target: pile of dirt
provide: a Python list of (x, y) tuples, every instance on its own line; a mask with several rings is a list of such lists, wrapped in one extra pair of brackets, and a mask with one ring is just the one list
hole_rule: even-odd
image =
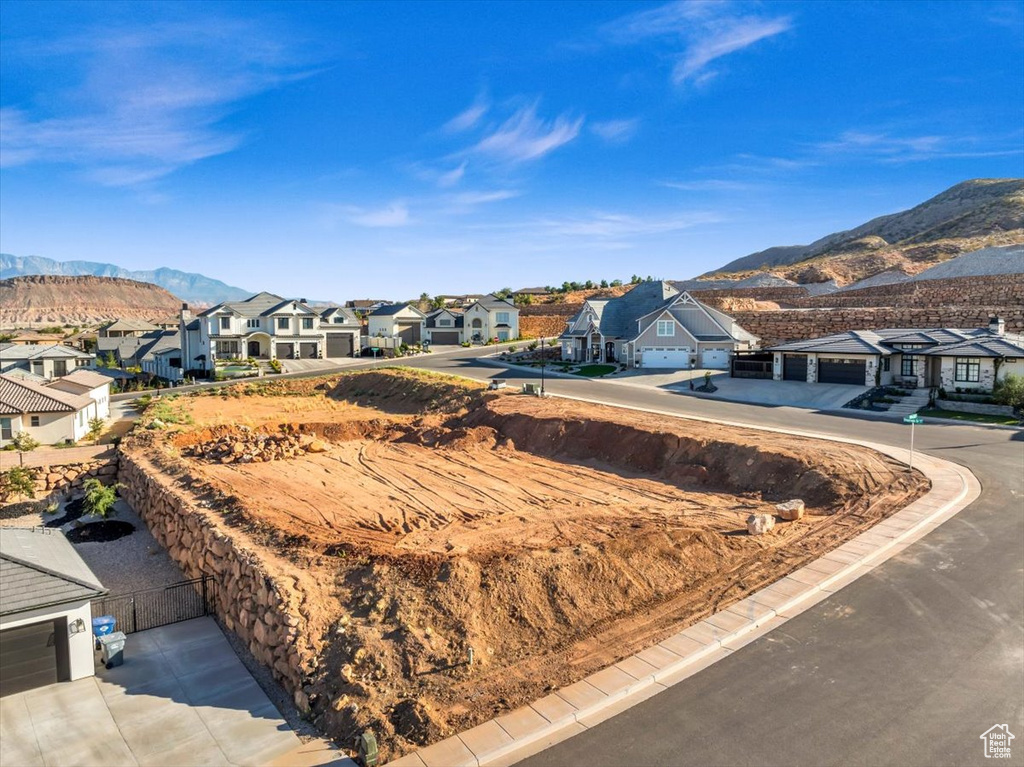
[[(484, 392), (481, 387), (405, 371), (377, 371), (293, 384), (267, 394), (217, 399), (215, 415), (207, 398), (194, 398), (195, 430), (163, 437), (165, 448), (126, 441), (125, 449), (150, 460), (179, 461), (196, 485), (235, 499), (253, 526), (247, 543), (278, 581), (298, 591), (304, 643), (315, 649), (319, 662), (303, 689), (317, 727), (344, 745), (367, 726), (376, 732), (385, 760), (469, 727), (619, 660), (761, 588), (864, 530), (924, 492), (926, 481), (886, 457), (866, 449), (567, 401)], [(219, 451), (236, 444), (238, 428), (204, 424), (203, 413), (213, 420), (260, 416), (252, 432), (325, 440), (331, 449), (281, 461), (220, 464)], [(774, 503), (798, 497), (807, 502), (807, 515), (756, 537), (746, 534), (750, 514), (776, 514)]]
[(242, 463), (259, 463), (292, 458), (309, 453), (314, 454), (326, 452), (329, 448), (327, 443), (310, 435), (280, 431), (273, 433), (257, 431), (242, 426), (235, 430), (224, 432), (218, 437), (210, 440), (196, 441), (183, 445), (183, 455), (221, 464)]

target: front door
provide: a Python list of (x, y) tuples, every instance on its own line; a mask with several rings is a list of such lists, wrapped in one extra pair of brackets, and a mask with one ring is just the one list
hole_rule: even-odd
[(605, 347), (605, 362), (615, 362), (614, 342), (606, 342)]
[(248, 341), (248, 356), (255, 358), (260, 356), (260, 345), (258, 341)]

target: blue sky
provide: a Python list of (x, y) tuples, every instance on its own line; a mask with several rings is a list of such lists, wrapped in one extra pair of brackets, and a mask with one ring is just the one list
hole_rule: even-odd
[(772, 2), (272, 3), (7, 2), (0, 6), (0, 250), (17, 255), (105, 261), (136, 269), (164, 266), (203, 273), (241, 287), (316, 298), (401, 297), (644, 275), (684, 279), (771, 245), (803, 243), (919, 202), (966, 178), (1024, 176), (1024, 4), (1017, 2)]

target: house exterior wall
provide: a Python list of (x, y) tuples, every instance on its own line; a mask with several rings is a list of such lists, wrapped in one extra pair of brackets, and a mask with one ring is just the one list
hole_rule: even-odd
[[(53, 620), (63, 617), (67, 618), (69, 635), (68, 642), (70, 681), (94, 675), (95, 663), (93, 644), (91, 602), (87, 600), (58, 606), (17, 613), (0, 618), (0, 630)], [(71, 634), (71, 628), (79, 618), (83, 623), (86, 629), (79, 633)]]
[[(651, 323), (638, 337), (635, 341), (635, 346), (638, 352), (644, 347), (663, 347), (667, 346), (688, 347), (692, 351), (696, 351), (698, 343), (696, 339), (687, 329), (683, 327), (672, 313), (665, 311), (657, 316)], [(658, 336), (657, 331), (657, 324), (659, 320), (673, 320), (673, 334), (669, 336)]]
[(71, 393), (89, 397), (94, 401), (94, 405), (88, 409), (88, 418), (99, 417), (105, 419), (109, 417), (110, 407), (109, 408), (110, 396), (109, 392), (110, 384), (104, 385), (83, 391), (84, 387), (57, 379), (48, 387)]
[[(45, 358), (41, 359), (0, 359), (0, 373), (7, 372), (14, 369), (19, 369), (30, 372), (48, 379), (52, 379), (57, 377), (55, 368), (56, 358)], [(95, 358), (93, 354), (90, 359), (59, 358), (65, 363), (66, 372), (61, 375), (69, 374), (78, 369), (95, 369)]]
[(670, 308), (670, 313), (685, 327), (692, 333), (698, 335), (721, 334), (721, 327), (716, 323), (699, 307), (692, 304), (679, 304)]
[[(12, 419), (12, 431), (15, 436), (20, 432), (24, 432), (45, 445), (61, 444), (69, 440), (77, 442), (88, 433), (88, 420), (94, 416), (89, 413), (92, 407), (73, 413), (68, 412), (50, 413), (28, 413), (3, 417)], [(33, 416), (38, 416), (39, 426), (31, 426)], [(9, 440), (3, 440), (1, 444), (6, 444)]]
[(421, 325), (421, 338), (424, 337), (423, 319), (421, 315), (411, 307), (407, 306), (394, 315), (382, 316), (375, 316), (371, 315), (368, 319), (368, 336), (391, 337), (396, 336), (399, 332), (399, 322), (412, 322), (419, 321)]
[(144, 371), (152, 375), (174, 382), (183, 380), (183, 368), (170, 365), (170, 358), (177, 358), (181, 356), (181, 351), (163, 354), (160, 353), (153, 355), (153, 358), (142, 361), (142, 367)]
[[(975, 358), (979, 364), (979, 381), (973, 382), (955, 380), (956, 357), (950, 357), (942, 356), (940, 366), (940, 380), (938, 384), (949, 393), (953, 393), (958, 389), (969, 391), (982, 390), (991, 392), (995, 382), (995, 369), (994, 358)], [(999, 372), (1001, 380), (1005, 375), (1003, 369), (1008, 366), (1003, 364)]]
[[(511, 306), (489, 311), (478, 303), (468, 308), (464, 315), (465, 337), (471, 340), (479, 332), (481, 342), (498, 337), (500, 332), (507, 332), (509, 340), (518, 338), (520, 334), (519, 325), (519, 312), (517, 308)], [(497, 314), (508, 312), (508, 327), (498, 327)], [(478, 329), (472, 327), (472, 321), (478, 319), (482, 326)]]

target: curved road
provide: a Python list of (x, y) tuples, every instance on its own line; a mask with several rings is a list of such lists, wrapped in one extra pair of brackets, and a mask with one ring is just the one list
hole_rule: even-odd
[[(1011, 758), (999, 764), (1024, 764), (1024, 431), (928, 423), (917, 429), (916, 448), (969, 467), (984, 486), (980, 499), (936, 530), (840, 592), (712, 666), (618, 716), (520, 763), (529, 767), (572, 765), (620, 767), (627, 765), (787, 765), (988, 765), (980, 735), (995, 724), (1007, 724), (1014, 735)], [(610, 382), (548, 378), (547, 389), (553, 393), (759, 425), (786, 427), (906, 446), (910, 432), (902, 423), (796, 409), (724, 403)], [(410, 360), (411, 365), (481, 379), (504, 377), (513, 385), (538, 378), (529, 371), (505, 371), (466, 355)]]

